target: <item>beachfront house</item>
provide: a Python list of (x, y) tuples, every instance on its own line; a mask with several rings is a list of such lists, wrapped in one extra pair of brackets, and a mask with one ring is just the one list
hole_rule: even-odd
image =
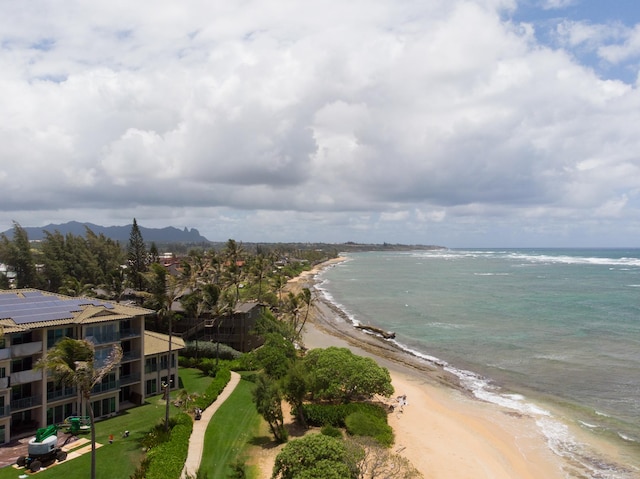
[[(159, 350), (163, 335), (152, 334), (151, 343), (147, 343), (144, 319), (155, 311), (139, 307), (94, 298), (72, 297), (31, 289), (0, 290), (0, 324), (3, 334), (0, 340), (0, 444), (34, 434), (37, 428), (52, 424), (61, 424), (68, 416), (86, 416), (85, 406), (75, 389), (56, 384), (43, 371), (34, 368), (38, 360), (63, 337), (90, 340), (96, 345), (96, 358), (107, 357), (114, 343), (120, 344), (123, 351), (122, 362), (92, 391), (92, 403), (96, 418), (106, 417), (129, 407), (143, 403), (145, 397), (157, 393), (151, 387), (147, 393), (146, 381), (151, 379), (145, 371), (147, 353), (145, 345), (154, 344), (150, 354), (163, 366), (168, 363), (168, 343), (164, 354)], [(172, 369), (172, 375), (177, 378), (177, 361), (174, 357), (181, 343), (172, 348), (171, 361), (176, 367)], [(161, 381), (163, 368), (159, 368), (157, 381)], [(174, 381), (170, 386), (176, 389), (178, 382)]]
[[(185, 340), (193, 340), (197, 339), (225, 344), (238, 351), (247, 352), (261, 346), (265, 339), (255, 333), (255, 326), (265, 307), (263, 304), (254, 301), (237, 303), (231, 315), (209, 316), (197, 321), (193, 318), (189, 318), (185, 321), (175, 325), (178, 334)], [(175, 309), (172, 305), (172, 310), (184, 313), (184, 309)]]

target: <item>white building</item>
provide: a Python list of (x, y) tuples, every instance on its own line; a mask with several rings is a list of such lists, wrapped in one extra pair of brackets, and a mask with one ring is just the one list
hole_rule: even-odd
[[(107, 416), (132, 406), (142, 404), (145, 398), (161, 391), (147, 392), (145, 366), (145, 340), (144, 317), (155, 313), (144, 308), (91, 298), (70, 297), (31, 289), (0, 290), (0, 325), (4, 334), (0, 341), (0, 444), (18, 438), (34, 434), (38, 427), (61, 423), (69, 416), (86, 415), (85, 407), (76, 389), (56, 384), (42, 370), (34, 369), (35, 363), (58, 341), (64, 337), (91, 340), (96, 348), (96, 361), (106, 357), (117, 342), (123, 348), (122, 362), (92, 391), (92, 404), (96, 418)], [(163, 355), (158, 344), (163, 335), (152, 333), (154, 347), (151, 356), (168, 364), (168, 343)], [(177, 351), (185, 344), (176, 339), (176, 346), (172, 348), (173, 376), (177, 377)], [(162, 380), (162, 369), (157, 373)], [(175, 380), (171, 388), (178, 387)]]

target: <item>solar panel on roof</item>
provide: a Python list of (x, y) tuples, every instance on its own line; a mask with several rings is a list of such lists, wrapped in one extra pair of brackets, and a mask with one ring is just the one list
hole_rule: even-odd
[(43, 296), (44, 296), (41, 291), (22, 291), (21, 294), (22, 294), (26, 297)]
[(96, 299), (86, 298), (79, 298), (67, 299), (56, 296), (43, 295), (40, 291), (26, 291), (19, 294), (0, 295), (0, 317), (7, 318), (12, 318), (17, 324), (25, 324), (35, 322), (64, 319), (68, 319), (88, 305), (113, 309), (115, 306), (111, 303)]

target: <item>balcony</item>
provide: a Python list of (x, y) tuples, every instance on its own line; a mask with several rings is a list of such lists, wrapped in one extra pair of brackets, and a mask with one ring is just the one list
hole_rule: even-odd
[(70, 398), (77, 396), (77, 390), (72, 387), (68, 388), (64, 388), (51, 391), (47, 391), (47, 401), (50, 402)]
[(140, 359), (141, 357), (141, 351), (139, 350), (130, 350), (132, 351), (123, 352), (123, 356), (121, 362), (127, 362)]
[(128, 375), (120, 376), (119, 379), (120, 386), (126, 386), (132, 384), (141, 382), (141, 379), (139, 374), (132, 374)]
[(0, 361), (9, 359), (11, 356), (11, 348), (6, 347), (1, 349), (0, 350)]
[(2, 377), (4, 378), (0, 378), (0, 389), (5, 389), (9, 388), (10, 381), (9, 377)]
[(98, 394), (106, 392), (113, 390), (119, 389), (120, 385), (118, 380), (112, 380), (107, 382), (105, 382), (97, 385), (91, 390), (92, 394)]
[(41, 381), (43, 378), (43, 370), (28, 370), (17, 372), (11, 373), (11, 383), (13, 386), (26, 383), (37, 381)]
[(34, 396), (26, 397), (18, 399), (11, 399), (11, 407), (13, 413), (19, 410), (32, 408), (37, 407), (42, 405), (42, 395), (38, 395)]
[(11, 351), (11, 356), (15, 358), (20, 357), (27, 356), (31, 356), (35, 354), (43, 352), (43, 345), (42, 341), (31, 342), (22, 344), (12, 345), (10, 349)]
[(4, 406), (0, 406), (0, 417), (5, 417), (10, 416), (11, 412), (11, 407), (8, 405)]
[(95, 345), (99, 345), (104, 344), (118, 342), (120, 339), (120, 332), (113, 332), (112, 333), (96, 335), (94, 336), (86, 336), (85, 339), (91, 342)]
[(140, 337), (142, 332), (138, 329), (132, 328), (128, 328), (130, 329), (122, 329), (120, 332), (120, 339), (126, 339), (136, 337)]

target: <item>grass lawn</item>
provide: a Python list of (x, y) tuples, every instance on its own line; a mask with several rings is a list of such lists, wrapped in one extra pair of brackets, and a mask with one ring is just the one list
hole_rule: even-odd
[[(239, 384), (226, 402), (222, 404), (210, 422), (205, 435), (204, 450), (200, 471), (207, 474), (209, 478), (222, 478), (227, 477), (231, 471), (229, 465), (239, 461), (245, 462), (243, 454), (248, 444), (258, 433), (262, 420), (261, 416), (257, 412), (252, 397), (253, 383), (242, 379)], [(247, 471), (249, 478), (257, 476), (257, 471)]]
[(202, 394), (213, 380), (212, 376), (207, 376), (198, 369), (186, 369), (180, 368), (179, 382), (180, 388), (178, 389), (185, 389), (190, 393)]
[[(96, 479), (127, 479), (134, 472), (144, 455), (139, 442), (153, 426), (165, 419), (165, 400), (159, 395), (147, 399), (147, 403), (141, 406), (127, 410), (113, 418), (96, 422), (96, 442), (104, 445), (96, 450)], [(78, 458), (60, 463), (37, 474), (38, 479), (84, 479), (89, 477), (91, 455), (88, 453)], [(189, 369), (180, 369), (180, 378), (189, 392), (203, 391), (213, 378), (202, 375), (200, 371)], [(0, 479), (16, 479), (20, 473), (11, 466), (0, 469)], [(178, 413), (179, 409), (171, 404), (170, 409), (171, 415)], [(122, 433), (126, 430), (130, 431), (129, 438), (122, 438)], [(111, 433), (114, 437), (114, 444), (109, 444), (108, 438)], [(90, 432), (80, 436), (90, 439)], [(173, 391), (172, 396), (177, 393)]]

